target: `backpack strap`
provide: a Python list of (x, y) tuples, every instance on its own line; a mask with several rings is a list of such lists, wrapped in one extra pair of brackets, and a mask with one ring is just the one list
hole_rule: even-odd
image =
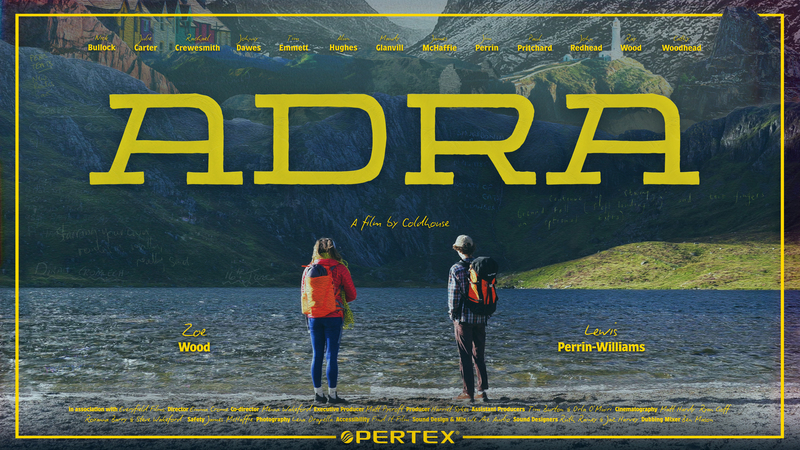
[[(466, 283), (466, 291), (460, 293), (459, 304), (458, 310), (453, 311), (457, 319), (460, 318), (463, 312), (465, 302), (468, 301), (469, 285), (469, 275), (467, 275)], [(457, 264), (469, 271), (471, 264), (461, 259), (455, 264)]]

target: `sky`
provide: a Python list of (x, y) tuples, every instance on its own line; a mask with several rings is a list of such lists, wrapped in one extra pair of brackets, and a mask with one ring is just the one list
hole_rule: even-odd
[[(447, 0), (366, 0), (375, 10), (381, 13), (440, 13), (446, 5)], [(419, 29), (423, 29), (429, 32), (435, 27), (437, 21), (437, 17), (419, 17), (415, 18), (390, 18), (393, 22), (406, 27)]]

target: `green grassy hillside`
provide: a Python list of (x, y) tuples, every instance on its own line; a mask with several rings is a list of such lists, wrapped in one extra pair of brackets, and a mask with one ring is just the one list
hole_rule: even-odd
[(632, 289), (780, 289), (780, 246), (779, 235), (763, 233), (744, 236), (734, 234), (719, 238), (678, 243), (664, 242), (639, 242), (616, 247), (579, 259), (551, 265), (529, 271), (502, 276), (499, 282), (500, 286), (510, 288)]
[(528, 75), (514, 80), (517, 85), (521, 87), (539, 83), (545, 83), (549, 90), (551, 85), (557, 85), (570, 93), (655, 93), (668, 96), (672, 93), (672, 88), (664, 78), (649, 71), (639, 62), (631, 58), (622, 59), (608, 62), (597, 59), (588, 59), (577, 62), (564, 62), (541, 68)]

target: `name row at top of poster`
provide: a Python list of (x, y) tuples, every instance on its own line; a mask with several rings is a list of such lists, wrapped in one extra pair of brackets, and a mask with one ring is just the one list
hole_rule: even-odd
[[(138, 33), (132, 40), (125, 36), (120, 36), (125, 43), (136, 52), (220, 52), (225, 46), (245, 56), (287, 54), (306, 52), (322, 53), (326, 52), (347, 55), (354, 55), (361, 51), (392, 53), (406, 53), (412, 48), (400, 41), (400, 35), (389, 36), (382, 35), (373, 43), (354, 42), (343, 33), (326, 45), (305, 43), (300, 36), (288, 34), (284, 42), (263, 42), (257, 37), (240, 35), (237, 42), (232, 42), (229, 37), (212, 31), (195, 35), (187, 34), (183, 40), (168, 42), (156, 41), (153, 34)], [(412, 47), (419, 53), (462, 54), (466, 52), (485, 53), (520, 53), (601, 52), (601, 58), (606, 54), (620, 55), (627, 52), (639, 52), (648, 50), (647, 46), (637, 42), (637, 38), (629, 34), (623, 35), (613, 33), (610, 42), (602, 42), (596, 37), (578, 35), (573, 43), (551, 43), (541, 33), (537, 36), (530, 34), (523, 43), (500, 43), (485, 35), (478, 37), (474, 44), (468, 45), (449, 43), (447, 37), (432, 35)], [(649, 45), (663, 52), (703, 52), (703, 46), (684, 35), (665, 36), (663, 42)], [(117, 51), (117, 45), (110, 42), (109, 36), (98, 36), (87, 44), (86, 50), (92, 52)]]

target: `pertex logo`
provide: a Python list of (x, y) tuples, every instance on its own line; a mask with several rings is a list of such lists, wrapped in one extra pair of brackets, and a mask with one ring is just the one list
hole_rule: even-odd
[(452, 437), (455, 431), (422, 431), (418, 430), (406, 431), (395, 430), (389, 431), (368, 431), (362, 430), (355, 432), (355, 436), (351, 431), (345, 431), (341, 434), (340, 438), (343, 443), (347, 444), (352, 443), (355, 439), (355, 443), (369, 442), (377, 444), (402, 444), (409, 443), (414, 444), (419, 442), (427, 444), (443, 444), (445, 443), (454, 444)]
[(344, 431), (341, 435), (341, 440), (343, 443), (348, 444), (352, 442), (354, 437), (353, 438), (353, 434), (349, 431)]

